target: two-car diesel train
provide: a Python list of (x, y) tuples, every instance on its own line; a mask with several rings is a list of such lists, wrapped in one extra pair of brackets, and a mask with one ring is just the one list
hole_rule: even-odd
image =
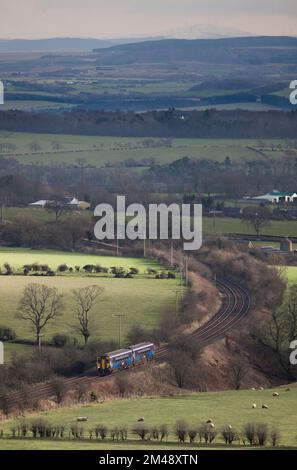
[(122, 369), (126, 369), (145, 362), (150, 361), (154, 358), (155, 345), (153, 343), (143, 342), (132, 346), (107, 353), (97, 357), (97, 372), (101, 375), (108, 375), (114, 372)]

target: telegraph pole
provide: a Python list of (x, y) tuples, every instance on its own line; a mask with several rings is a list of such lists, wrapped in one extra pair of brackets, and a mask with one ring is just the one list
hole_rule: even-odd
[(114, 317), (117, 317), (119, 322), (118, 330), (119, 348), (121, 348), (122, 331), (122, 318), (125, 317), (125, 314), (114, 314)]

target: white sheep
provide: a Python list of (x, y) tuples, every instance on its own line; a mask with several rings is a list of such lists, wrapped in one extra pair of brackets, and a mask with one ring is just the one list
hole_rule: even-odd
[(277, 392), (273, 392), (272, 396), (275, 397), (279, 397), (279, 393)]
[(84, 422), (88, 421), (88, 417), (77, 417), (77, 422)]
[(268, 409), (268, 405), (264, 404), (262, 405), (262, 409)]
[(254, 402), (252, 405), (253, 410), (254, 409), (258, 408), (257, 407), (257, 406)]

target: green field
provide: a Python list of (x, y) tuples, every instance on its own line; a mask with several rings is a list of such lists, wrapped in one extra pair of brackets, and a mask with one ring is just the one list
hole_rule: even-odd
[(29, 133), (20, 133), (0, 131), (0, 155), (11, 156), (25, 164), (36, 163), (44, 163), (48, 164), (55, 163), (75, 164), (79, 159), (84, 159), (86, 163), (96, 166), (103, 166), (108, 163), (112, 164), (129, 159), (141, 160), (151, 158), (160, 163), (167, 163), (186, 156), (196, 158), (224, 161), (225, 157), (229, 156), (232, 160), (244, 159), (249, 160), (264, 159), (268, 156), (275, 156), (281, 158), (288, 150), (296, 152), (296, 141), (282, 140), (266, 140), (240, 139), (236, 140), (226, 139), (173, 139), (151, 138), (109, 137), (74, 135), (37, 134)]
[(74, 304), (71, 298), (71, 291), (91, 284), (95, 284), (105, 289), (93, 313), (94, 322), (92, 339), (117, 340), (118, 334), (118, 320), (112, 315), (122, 312), (125, 316), (123, 323), (123, 338), (127, 334), (133, 324), (140, 324), (149, 329), (153, 329), (158, 326), (160, 313), (167, 305), (172, 305), (172, 310), (175, 310), (176, 289), (179, 284), (179, 280), (159, 280), (143, 275), (147, 266), (156, 267), (156, 263), (143, 260), (119, 257), (104, 257), (47, 251), (41, 252), (20, 249), (0, 251), (0, 263), (7, 262), (16, 267), (20, 267), (24, 262), (32, 262), (47, 263), (53, 268), (62, 262), (67, 262), (68, 265), (78, 265), (82, 266), (87, 263), (95, 263), (104, 266), (121, 266), (125, 268), (136, 267), (142, 274), (133, 279), (119, 279), (89, 275), (65, 275), (53, 277), (17, 276), (0, 276), (0, 325), (8, 326), (14, 329), (19, 339), (35, 339), (27, 321), (15, 319), (15, 315), (24, 287), (30, 283), (38, 283), (57, 288), (59, 292), (65, 296), (65, 307), (63, 315), (47, 326), (45, 333), (44, 340), (50, 340), (54, 333), (61, 333), (78, 336), (73, 327), (74, 321)]
[[(297, 412), (296, 410), (297, 388), (293, 387), (287, 393), (284, 388), (278, 389), (279, 397), (272, 397), (273, 390), (237, 391), (199, 393), (186, 396), (180, 396), (161, 398), (148, 398), (122, 399), (106, 401), (102, 404), (98, 404), (67, 408), (61, 408), (37, 414), (47, 419), (53, 424), (62, 424), (68, 427), (76, 421), (76, 416), (88, 416), (89, 421), (82, 424), (88, 437), (88, 429), (98, 424), (104, 424), (109, 427), (117, 425), (126, 425), (130, 430), (140, 417), (144, 417), (146, 425), (156, 425), (166, 423), (170, 431), (168, 444), (173, 445), (176, 439), (172, 433), (176, 420), (184, 419), (191, 425), (196, 426), (210, 418), (214, 421), (216, 427), (219, 431), (224, 426), (230, 424), (240, 432), (246, 422), (267, 423), (270, 427), (277, 426), (281, 435), (280, 446), (297, 446), (296, 429)], [(70, 442), (60, 443), (17, 440), (0, 439), (0, 448), (44, 448), (70, 448), (75, 444)], [(122, 449), (137, 448), (142, 444), (129, 442), (125, 444), (112, 444), (108, 441), (105, 445), (88, 442), (75, 442), (76, 448), (117, 448)], [(0, 424), (5, 433), (9, 433), (13, 421), (9, 421)], [(215, 446), (223, 447), (222, 439), (217, 437)], [(158, 446), (152, 442), (143, 445), (150, 449)], [(267, 410), (261, 408), (262, 404), (269, 405)], [(257, 403), (257, 409), (252, 409), (252, 403)], [(129, 439), (136, 439), (130, 432)], [(35, 417), (38, 415), (34, 414), (27, 417)]]
[(145, 274), (146, 269), (150, 267), (160, 269), (160, 267), (155, 261), (138, 258), (123, 257), (111, 256), (102, 256), (89, 254), (68, 252), (64, 252), (56, 250), (35, 250), (24, 248), (10, 248), (0, 247), (0, 269), (6, 261), (16, 270), (22, 270), (21, 268), (26, 264), (31, 264), (36, 262), (40, 264), (48, 264), (51, 269), (56, 270), (59, 265), (66, 263), (70, 267), (78, 266), (82, 267), (87, 264), (91, 264), (98, 265), (109, 268), (113, 266), (120, 266), (127, 270), (132, 267), (137, 268), (140, 274)]
[[(240, 219), (224, 217), (203, 217), (203, 231), (204, 235), (217, 235), (233, 233), (242, 234), (248, 234), (255, 235), (255, 232)], [(23, 208), (15, 207), (9, 207), (4, 209), (4, 218), (8, 220), (16, 220), (21, 216), (27, 216), (41, 222), (54, 221), (54, 214), (44, 209), (27, 207)], [(262, 228), (261, 235), (271, 235), (285, 237), (297, 237), (297, 221), (284, 221), (272, 220), (268, 226)], [(92, 211), (86, 211), (81, 213), (82, 216), (91, 219), (93, 215)], [(64, 218), (69, 217), (69, 214), (64, 213), (61, 217), (61, 221)]]
[(287, 266), (286, 269), (286, 273), (289, 283), (297, 283), (297, 267)]

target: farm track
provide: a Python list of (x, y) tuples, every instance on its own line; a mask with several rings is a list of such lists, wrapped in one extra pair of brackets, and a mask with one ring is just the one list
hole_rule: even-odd
[[(250, 309), (251, 301), (249, 294), (244, 288), (233, 282), (221, 279), (216, 282), (222, 296), (222, 303), (220, 308), (216, 314), (206, 323), (190, 334), (189, 336), (194, 337), (203, 346), (213, 343), (224, 337), (231, 329), (235, 328), (242, 319), (246, 316)], [(90, 374), (82, 374), (82, 375), (70, 378), (65, 378), (63, 382), (67, 389), (73, 388), (83, 384), (89, 384), (95, 381), (109, 381), (113, 376), (100, 377)], [(30, 400), (34, 400), (50, 398), (54, 394), (52, 384), (43, 384), (34, 386), (30, 392)], [(26, 394), (20, 390), (19, 392), (14, 392), (5, 398), (8, 408), (12, 409), (18, 405), (26, 402)], [(155, 353), (155, 360), (159, 362), (165, 360), (168, 354), (168, 345), (158, 347)], [(120, 371), (122, 373), (129, 371)]]

